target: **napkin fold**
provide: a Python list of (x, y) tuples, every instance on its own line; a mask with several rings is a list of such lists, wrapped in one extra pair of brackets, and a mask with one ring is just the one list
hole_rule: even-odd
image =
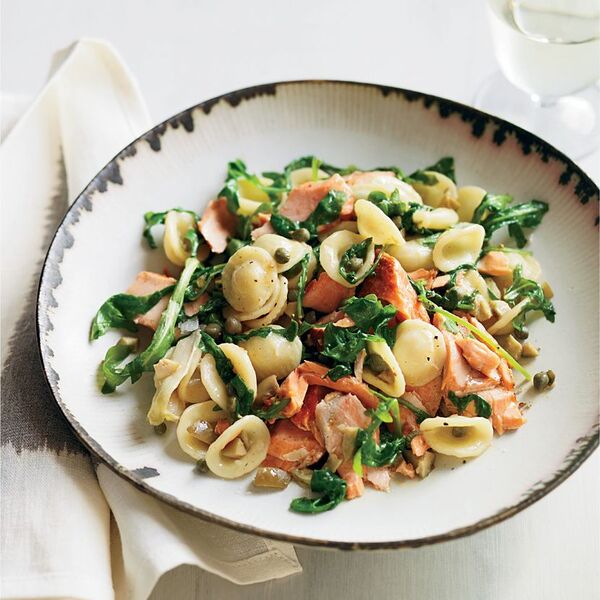
[(2, 598), (64, 597), (90, 600), (125, 597), (140, 600), (147, 597), (162, 574), (181, 564), (193, 564), (238, 584), (248, 584), (287, 576), (302, 571), (292, 546), (229, 530), (184, 514), (140, 492), (102, 465), (95, 471), (87, 453), (72, 434), (46, 386), (38, 356), (35, 326), (36, 287), (42, 260), (53, 233), (68, 206), (99, 169), (128, 142), (149, 128), (151, 122), (138, 87), (115, 50), (103, 41), (85, 39), (56, 54), (48, 82), (14, 127), (24, 99), (2, 97), (2, 133), (10, 129), (0, 148), (0, 192), (2, 200), (1, 247), (2, 418), (1, 539)]

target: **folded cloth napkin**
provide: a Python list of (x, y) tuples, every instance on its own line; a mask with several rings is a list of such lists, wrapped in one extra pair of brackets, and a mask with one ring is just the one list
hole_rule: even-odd
[[(137, 86), (114, 49), (102, 41), (82, 40), (57, 55), (50, 80), (0, 145), (2, 310), (2, 415), (1, 538), (2, 598), (10, 598), (145, 599), (163, 573), (181, 564), (193, 564), (236, 583), (250, 584), (301, 572), (293, 547), (229, 530), (188, 516), (142, 493), (101, 465), (96, 473), (89, 456), (71, 432), (45, 384), (38, 355), (35, 327), (36, 287), (43, 255), (65, 210), (95, 173), (120, 149), (150, 126), (149, 117)], [(3, 132), (11, 126), (24, 99), (3, 97)]]

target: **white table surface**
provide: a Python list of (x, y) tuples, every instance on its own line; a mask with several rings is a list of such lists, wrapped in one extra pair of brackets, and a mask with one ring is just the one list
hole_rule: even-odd
[[(190, 105), (240, 87), (285, 79), (322, 78), (368, 81), (416, 89), (469, 103), (482, 80), (497, 69), (484, 12), (484, 0), (372, 0), (365, 2), (330, 0), (295, 2), (288, 0), (203, 0), (3, 0), (1, 8), (1, 87), (5, 92), (33, 94), (41, 87), (49, 70), (51, 53), (80, 37), (100, 37), (114, 43), (137, 78), (156, 122)], [(388, 552), (345, 552), (297, 548), (305, 573), (283, 580), (241, 588), (186, 565), (163, 576), (151, 598), (155, 600), (198, 598), (223, 599), (386, 598), (515, 600), (594, 599), (600, 597), (599, 459), (597, 451), (570, 479), (541, 501), (508, 521), (463, 540), (419, 549)], [(600, 179), (599, 153), (580, 162), (593, 178)]]

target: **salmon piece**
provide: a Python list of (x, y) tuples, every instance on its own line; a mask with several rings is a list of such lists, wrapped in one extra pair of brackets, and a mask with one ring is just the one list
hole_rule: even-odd
[(395, 258), (384, 252), (381, 257), (374, 273), (363, 282), (359, 295), (375, 294), (378, 298), (391, 304), (397, 309), (397, 316), (402, 321), (409, 319), (421, 319), (429, 323), (430, 321), (426, 309), (418, 299), (416, 293), (411, 285), (406, 272)]
[(224, 252), (229, 238), (234, 236), (237, 221), (237, 217), (230, 212), (227, 207), (227, 203), (225, 198), (219, 198), (210, 202), (198, 224), (199, 230), (213, 252), (218, 253)]
[(431, 416), (435, 416), (438, 410), (443, 396), (442, 389), (442, 375), (439, 375), (426, 384), (416, 387), (407, 386), (406, 391), (414, 393), (418, 398), (425, 409)]
[(287, 376), (279, 388), (277, 394), (279, 398), (283, 399), (288, 398), (289, 402), (282, 411), (282, 416), (289, 418), (299, 413), (303, 405), (308, 388), (308, 381), (302, 375), (298, 367)]
[(419, 457), (424, 455), (425, 453), (430, 447), (422, 435), (417, 435), (410, 441), (411, 450), (415, 456)]
[(413, 465), (409, 463), (402, 459), (396, 468), (395, 472), (410, 479), (414, 479), (416, 475), (415, 470)]
[(220, 435), (230, 426), (230, 422), (226, 419), (219, 419), (216, 423), (214, 428), (214, 432), (218, 435)]
[(287, 472), (291, 472), (297, 468), (295, 462), (282, 460), (268, 454), (261, 464), (262, 467), (270, 467), (280, 469)]
[(496, 432), (501, 435), (507, 430), (517, 429), (523, 425), (526, 420), (519, 410), (516, 395), (513, 391), (498, 387), (493, 389), (481, 392), (480, 396), (490, 403), (492, 410), (492, 424)]
[[(177, 282), (174, 278), (157, 273), (145, 271), (141, 271), (137, 276), (132, 285), (128, 288), (126, 293), (136, 296), (144, 296), (149, 295), (166, 287), (173, 285)], [(137, 316), (134, 320), (135, 323), (149, 328), (155, 331), (158, 326), (161, 317), (168, 304), (170, 296), (167, 295), (160, 299), (159, 302), (148, 311), (142, 315)]]
[(427, 289), (433, 289), (433, 284), (437, 277), (438, 272), (437, 269), (427, 269), (422, 268), (407, 274), (413, 281), (422, 281)]
[(292, 416), (290, 420), (294, 425), (303, 430), (313, 432), (316, 427), (315, 422), (315, 413), (317, 404), (327, 395), (328, 391), (325, 387), (317, 385), (309, 385), (302, 406), (299, 412)]
[(186, 303), (185, 302), (183, 306), (184, 312), (186, 316), (191, 317), (198, 313), (201, 307), (208, 301), (209, 297), (207, 293), (203, 293), (196, 300)]
[(350, 500), (362, 496), (364, 491), (364, 483), (362, 479), (353, 469), (352, 462), (347, 460), (346, 462), (342, 463), (338, 469), (338, 473), (345, 481), (347, 486), (346, 491), (346, 499)]
[(310, 361), (305, 361), (296, 369), (309, 385), (321, 385), (326, 387), (343, 393), (352, 394), (359, 398), (363, 405), (367, 408), (376, 408), (378, 405), (378, 400), (365, 383), (359, 382), (354, 376), (346, 376), (342, 377), (335, 382), (325, 376), (329, 369), (323, 365)]
[[(462, 394), (474, 393), (496, 387), (497, 382), (487, 377), (482, 377), (480, 373), (471, 367), (462, 354), (457, 342), (464, 338), (459, 334), (455, 334), (447, 330), (444, 325), (444, 317), (437, 312), (434, 316), (433, 323), (442, 333), (446, 347), (446, 358), (442, 382), (442, 392), (445, 396), (450, 391)], [(447, 400), (444, 405), (452, 413), (456, 412), (454, 405)]]
[(509, 260), (506, 253), (499, 251), (491, 251), (478, 261), (477, 266), (478, 270), (480, 273), (492, 276), (502, 276), (511, 275), (512, 271)]
[(268, 220), (264, 223), (252, 231), (251, 236), (253, 241), (257, 239), (261, 236), (267, 234), (274, 234), (275, 232), (270, 222), (270, 215)]
[(391, 476), (389, 469), (385, 467), (373, 467), (363, 466), (364, 479), (376, 489), (380, 491), (389, 491)]
[(306, 182), (296, 187), (290, 191), (286, 200), (280, 208), (280, 214), (293, 220), (298, 221), (305, 221), (314, 211), (319, 203), (329, 192), (333, 190), (342, 192), (346, 194), (347, 200), (342, 209), (340, 216), (344, 213), (345, 217), (353, 212), (353, 205), (354, 201), (351, 189), (340, 175), (335, 174), (329, 178), (324, 180)]
[(436, 277), (435, 278), (431, 284), (431, 289), (434, 289), (446, 286), (449, 282), (450, 280), (450, 276), (448, 275), (440, 275)]
[(462, 352), (463, 356), (471, 367), (482, 373), (495, 381), (500, 382), (500, 377), (498, 371), (498, 367), (501, 361), (500, 357), (485, 344), (473, 338), (456, 339), (456, 343)]
[(283, 462), (287, 468), (283, 470), (289, 470), (307, 467), (317, 462), (323, 455), (325, 450), (323, 446), (314, 436), (311, 432), (300, 429), (290, 421), (286, 419), (282, 419), (277, 421), (271, 430), (271, 435), (269, 447), (267, 452), (268, 456)]
[(332, 279), (323, 270), (317, 278), (312, 280), (306, 288), (303, 300), (303, 306), (306, 308), (311, 308), (320, 312), (329, 313), (337, 309), (344, 300), (354, 295), (354, 288), (347, 288)]
[(509, 390), (513, 390), (515, 385), (514, 379), (513, 372), (508, 363), (506, 359), (502, 358), (499, 365), (498, 369), (501, 380), (502, 385), (505, 389)]

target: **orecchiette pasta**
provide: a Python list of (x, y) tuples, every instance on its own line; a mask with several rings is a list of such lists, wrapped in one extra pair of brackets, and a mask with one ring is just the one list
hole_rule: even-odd
[[(270, 201), (268, 194), (253, 182), (244, 178), (239, 178), (237, 182), (238, 184), (239, 197), (260, 203), (269, 203)], [(271, 185), (273, 182), (270, 178), (260, 177), (258, 179), (261, 184), (265, 186)]]
[[(340, 267), (340, 262), (345, 252), (352, 246), (361, 242), (367, 239), (358, 234), (355, 234), (349, 231), (338, 231), (326, 238), (321, 245), (320, 254), (320, 262), (327, 275), (342, 286), (350, 288), (355, 286), (344, 279), (339, 271)], [(366, 275), (373, 263), (374, 259), (374, 244), (371, 244), (368, 251), (362, 266), (356, 273), (357, 280), (360, 281)]]
[(363, 380), (374, 387), (391, 396), (398, 397), (405, 393), (405, 379), (402, 371), (394, 355), (386, 342), (367, 342), (368, 356), (376, 355), (381, 366), (385, 363), (386, 368), (376, 372), (370, 366), (364, 366), (362, 375)]
[(411, 240), (402, 245), (389, 247), (385, 250), (397, 259), (401, 265), (408, 273), (422, 268), (429, 269), (433, 267), (432, 248), (426, 246), (422, 244), (417, 240)]
[(457, 210), (461, 222), (470, 222), (473, 217), (474, 212), (486, 195), (486, 190), (477, 186), (465, 186), (458, 189), (458, 201), (459, 205)]
[(497, 276), (494, 278), (499, 287), (504, 289), (510, 286), (512, 282), (514, 269), (520, 265), (522, 268), (523, 277), (539, 282), (542, 280), (542, 271), (540, 263), (531, 254), (522, 254), (514, 252), (507, 252), (505, 254), (508, 261), (508, 266), (511, 273), (504, 276)]
[(284, 312), (287, 304), (288, 288), (288, 282), (286, 278), (282, 276), (279, 276), (279, 292), (274, 306), (268, 313), (255, 319), (251, 319), (247, 320), (243, 319), (245, 325), (251, 328), (259, 328), (270, 324), (277, 320)]
[(472, 312), (479, 321), (485, 321), (490, 318), (492, 314), (489, 302), (489, 293), (487, 285), (483, 277), (475, 270), (465, 270), (458, 275), (456, 281), (457, 283), (456, 288), (458, 293), (462, 296), (467, 296), (475, 291), (479, 293), (475, 298), (475, 308)]
[(209, 396), (201, 380), (200, 368), (199, 366), (202, 355), (202, 351), (197, 347), (195, 347), (189, 361), (187, 370), (177, 388), (177, 393), (180, 399), (187, 403), (197, 403), (204, 402), (209, 400)]
[[(305, 183), (313, 180), (313, 169), (310, 167), (306, 167), (292, 170), (289, 177), (292, 187), (296, 187)], [(317, 180), (327, 179), (329, 175), (320, 169), (317, 172)]]
[[(267, 337), (254, 336), (239, 343), (247, 352), (256, 372), (257, 379), (260, 381), (274, 374), (278, 380), (284, 378), (300, 364), (302, 353), (302, 343), (297, 336), (293, 341), (289, 341), (284, 337), (272, 331)], [(276, 329), (284, 329), (276, 325)]]
[(424, 209), (418, 210), (413, 214), (413, 221), (416, 226), (423, 229), (442, 230), (449, 229), (457, 223), (459, 219), (458, 214), (454, 210), (447, 208), (437, 208), (429, 211)]
[(213, 430), (214, 425), (218, 420), (227, 418), (227, 413), (221, 410), (215, 410), (219, 407), (211, 400), (189, 406), (185, 409), (178, 422), (176, 432), (179, 445), (184, 452), (194, 459), (198, 460), (205, 457), (207, 449), (210, 445), (217, 437)]
[(404, 239), (398, 228), (386, 214), (381, 209), (371, 202), (363, 199), (360, 199), (355, 202), (354, 208), (357, 218), (357, 225), (359, 233), (366, 238), (371, 237), (375, 244), (386, 245), (404, 245)]
[[(226, 386), (218, 372), (215, 361), (213, 356), (206, 352), (200, 363), (200, 370), (202, 382), (211, 399), (224, 410), (230, 409), (229, 402), (229, 396)], [(246, 350), (232, 343), (221, 343), (219, 347), (232, 364), (235, 373), (240, 377), (255, 396), (257, 388), (257, 381), (256, 374)]]
[[(276, 263), (270, 254), (262, 248), (254, 246), (246, 246), (241, 248), (231, 256), (224, 269), (222, 275), (223, 293), (228, 303), (238, 312), (249, 314), (248, 319), (257, 317), (270, 311), (277, 299), (277, 289), (278, 283)], [(271, 306), (265, 310), (262, 309), (272, 297), (273, 301)]]
[(154, 382), (156, 390), (147, 417), (148, 422), (152, 425), (159, 425), (165, 421), (176, 421), (179, 415), (169, 411), (169, 400), (178, 387), (181, 381), (198, 356), (196, 352), (200, 333), (197, 332), (179, 341), (173, 348), (172, 347), (154, 367)]
[(184, 236), (190, 229), (194, 230), (196, 226), (194, 218), (190, 213), (172, 210), (168, 212), (165, 218), (165, 227), (163, 241), (163, 248), (168, 259), (174, 264), (178, 266), (183, 266), (186, 260), (190, 255), (189, 251), (185, 245)]
[(354, 197), (358, 199), (366, 199), (372, 191), (380, 191), (390, 196), (396, 189), (399, 195), (399, 199), (408, 202), (422, 204), (422, 200), (417, 190), (416, 190), (408, 184), (393, 176), (384, 172), (369, 178), (358, 178), (357, 182), (351, 186)]
[(270, 441), (270, 433), (264, 422), (254, 415), (247, 415), (238, 420), (225, 430), (208, 448), (205, 459), (208, 467), (215, 475), (227, 479), (232, 479), (240, 477), (248, 473), (260, 465), (266, 457)]
[(355, 221), (341, 221), (335, 225), (330, 229), (324, 232), (319, 233), (318, 236), (319, 242), (321, 242), (334, 232), (341, 231), (349, 231), (355, 233), (359, 232), (357, 224)]
[(481, 251), (485, 235), (485, 230), (481, 225), (475, 224), (460, 225), (441, 234), (434, 246), (432, 256), (435, 267), (444, 272), (448, 272), (464, 264), (473, 264), (477, 259)]
[(438, 453), (461, 458), (475, 457), (480, 455), (490, 446), (493, 436), (493, 429), (489, 420), (481, 417), (467, 417), (456, 415), (446, 417), (438, 417), (425, 419), (420, 425), (420, 429), (425, 439), (432, 449)]
[(435, 185), (428, 185), (419, 182), (412, 184), (421, 197), (424, 203), (434, 208), (445, 207), (455, 209), (459, 208), (458, 197), (458, 192), (455, 183), (447, 176), (437, 172), (431, 171), (425, 171), (425, 174), (436, 179)]
[[(305, 254), (312, 251), (310, 247), (306, 244), (288, 239), (282, 236), (275, 234), (266, 234), (261, 236), (254, 242), (254, 246), (262, 248), (268, 252), (275, 260), (277, 271), (281, 273), (290, 269), (300, 262)], [(284, 262), (278, 262), (275, 255), (279, 249), (284, 249), (278, 256), (286, 255), (290, 257)]]
[(412, 319), (402, 322), (398, 327), (393, 352), (408, 385), (414, 387), (425, 385), (441, 374), (446, 358), (446, 347), (440, 331), (434, 326), (419, 319)]

